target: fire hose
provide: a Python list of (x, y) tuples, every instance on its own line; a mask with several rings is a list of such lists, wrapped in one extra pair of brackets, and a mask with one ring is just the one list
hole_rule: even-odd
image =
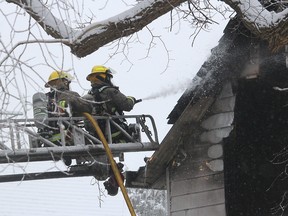
[(99, 137), (103, 145), (109, 160), (113, 172), (116, 178), (116, 180), (120, 188), (126, 203), (129, 210), (131, 214), (131, 216), (136, 216), (136, 214), (133, 207), (128, 195), (121, 176), (115, 161), (113, 157), (113, 155), (106, 139), (103, 133), (98, 124), (97, 120), (92, 117), (89, 113), (84, 112), (83, 115), (90, 121)]

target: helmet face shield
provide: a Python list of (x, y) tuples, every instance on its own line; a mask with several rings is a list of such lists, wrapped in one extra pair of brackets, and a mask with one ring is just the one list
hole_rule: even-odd
[(110, 68), (104, 66), (98, 65), (97, 65), (93, 67), (90, 74), (86, 77), (87, 80), (92, 82), (96, 82), (98, 80), (94, 80), (97, 79), (105, 82), (110, 81), (110, 80), (113, 76), (113, 74)]
[(87, 81), (88, 80), (92, 83), (97, 83), (98, 82), (106, 79), (106, 74), (102, 73), (104, 74), (97, 73), (99, 74), (90, 74), (89, 79), (87, 77)]

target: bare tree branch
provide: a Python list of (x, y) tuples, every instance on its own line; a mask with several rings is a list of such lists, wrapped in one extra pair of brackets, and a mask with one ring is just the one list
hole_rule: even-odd
[(25, 10), (30, 16), (34, 18), (37, 23), (39, 23), (45, 32), (53, 37), (57, 39), (67, 39), (71, 37), (72, 34), (73, 36), (74, 31), (72, 28), (67, 25), (61, 20), (57, 19), (45, 5), (41, 0), (5, 0), (9, 3), (13, 3), (19, 6)]

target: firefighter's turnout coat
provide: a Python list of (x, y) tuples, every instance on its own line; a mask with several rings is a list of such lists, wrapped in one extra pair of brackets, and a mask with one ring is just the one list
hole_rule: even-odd
[[(101, 116), (110, 115), (114, 115), (118, 116), (124, 114), (123, 111), (131, 111), (134, 106), (134, 101), (132, 97), (126, 96), (122, 93), (120, 91), (118, 87), (113, 86), (106, 84), (93, 84), (91, 89), (87, 95), (83, 96), (84, 99), (93, 101), (93, 110), (91, 114)], [(119, 125), (125, 129), (127, 129), (126, 119), (118, 119), (114, 121), (116, 121)], [(112, 136), (115, 142), (115, 138), (121, 133), (112, 127)], [(88, 123), (85, 128), (89, 131), (94, 131)], [(105, 127), (103, 122), (100, 121), (100, 127), (104, 130)]]
[[(89, 114), (92, 110), (92, 107), (90, 103), (81, 99), (80, 95), (76, 92), (68, 90), (52, 90), (46, 94), (48, 101), (47, 105), (48, 117), (75, 117), (80, 116), (84, 112), (89, 112)], [(59, 145), (60, 145), (59, 142), (61, 138), (59, 126), (57, 121), (50, 121), (47, 128), (45, 128), (43, 132), (41, 130), (40, 133), (45, 134), (49, 132), (51, 137), (48, 139), (51, 141)]]

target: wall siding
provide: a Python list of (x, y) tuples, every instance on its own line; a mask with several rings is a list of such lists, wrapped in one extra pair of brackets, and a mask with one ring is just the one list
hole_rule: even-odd
[(219, 189), (223, 188), (223, 173), (219, 173), (219, 174), (210, 175), (208, 176), (182, 180), (178, 181), (175, 181), (171, 182), (171, 196), (177, 196), (189, 194), (194, 193), (198, 193), (202, 191)]
[(182, 211), (173, 212), (171, 215), (172, 216), (221, 216), (225, 215), (225, 204), (217, 204), (219, 205), (208, 206), (206, 207), (193, 209)]
[[(170, 216), (225, 216), (225, 204), (224, 181), (223, 166), (210, 167), (214, 164), (222, 164), (217, 162), (223, 162), (223, 153), (222, 144), (223, 138), (227, 137), (233, 128), (232, 124), (234, 116), (234, 109), (235, 97), (232, 92), (231, 84), (227, 83), (223, 88), (222, 91), (211, 107), (207, 115), (199, 122), (199, 126), (201, 133), (198, 132), (198, 137), (189, 134), (185, 135), (183, 143), (183, 149), (186, 153), (185, 157), (182, 161), (178, 161), (171, 166), (169, 172), (169, 184), (168, 188), (170, 196)], [(196, 131), (191, 128), (192, 133)], [(193, 109), (189, 112), (193, 113)]]
[(171, 201), (172, 205), (171, 212), (186, 209), (194, 209), (202, 207), (214, 205), (219, 204), (223, 204), (225, 200), (224, 195), (224, 189), (215, 189), (217, 190), (206, 191), (198, 193), (189, 194), (180, 196), (172, 197)]

